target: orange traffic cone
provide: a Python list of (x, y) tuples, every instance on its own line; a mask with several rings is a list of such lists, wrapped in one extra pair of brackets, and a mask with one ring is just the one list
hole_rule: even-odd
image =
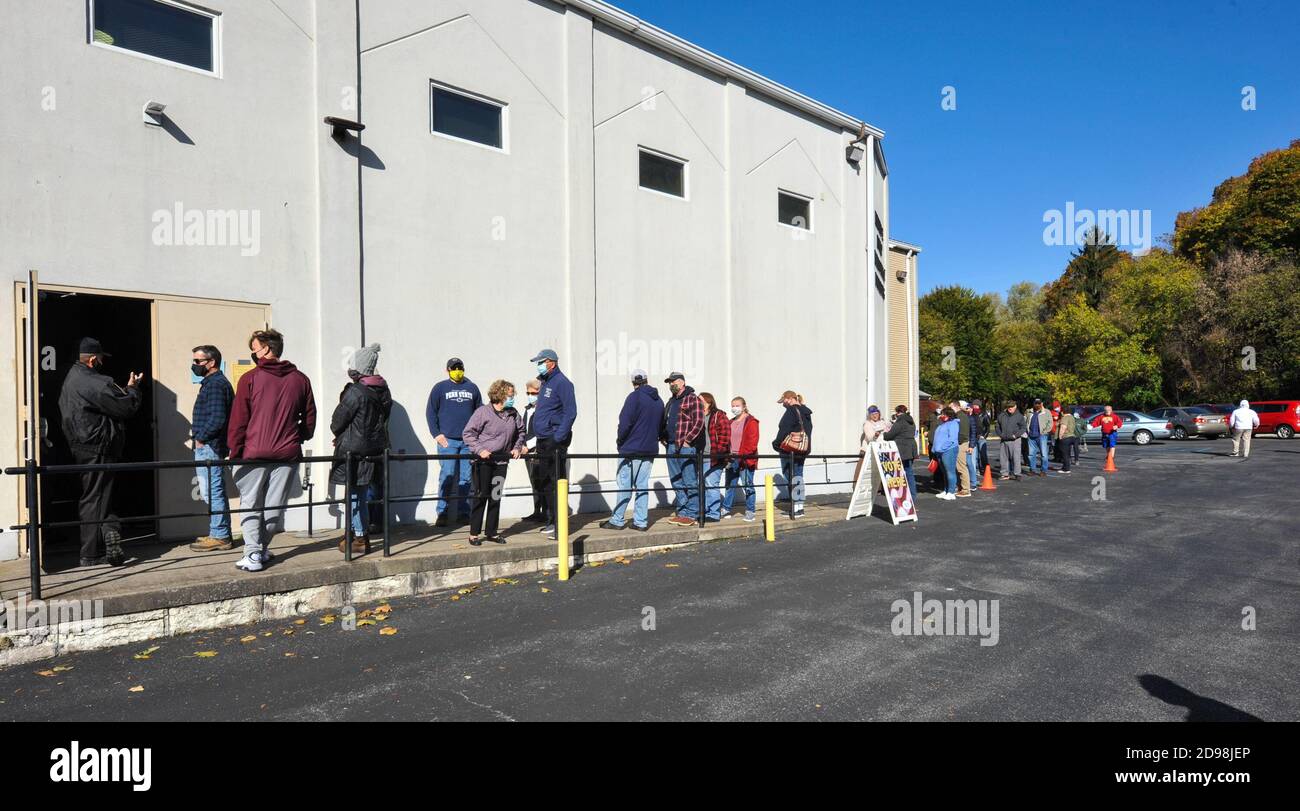
[(991, 491), (997, 489), (992, 476), (991, 465), (986, 465), (984, 470), (983, 481), (978, 489), (982, 490)]
[(1103, 468), (1103, 472), (1119, 472), (1114, 462), (1114, 449), (1112, 448), (1107, 453), (1105, 465)]

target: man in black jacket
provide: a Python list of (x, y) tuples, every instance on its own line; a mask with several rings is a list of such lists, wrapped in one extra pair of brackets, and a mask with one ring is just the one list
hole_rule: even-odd
[[(113, 463), (119, 461), (125, 444), (125, 421), (138, 411), (142, 400), (138, 386), (143, 374), (131, 371), (126, 388), (119, 386), (108, 376), (99, 371), (108, 355), (96, 338), (84, 338), (80, 341), (78, 362), (70, 368), (59, 395), (59, 405), (64, 433), (76, 464), (83, 465)], [(114, 473), (98, 471), (81, 474), (82, 492), (79, 503), (81, 545), (80, 565), (89, 566), (105, 562), (115, 566), (124, 563), (120, 526), (111, 510)]]

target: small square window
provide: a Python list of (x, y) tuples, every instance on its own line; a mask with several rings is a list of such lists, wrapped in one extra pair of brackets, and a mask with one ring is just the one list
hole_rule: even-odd
[(785, 225), (806, 230), (811, 230), (811, 199), (783, 191), (778, 191), (778, 220)]
[(681, 198), (686, 197), (686, 162), (661, 154), (642, 149), (639, 152), (639, 184), (641, 188)]
[(504, 132), (503, 121), (504, 105), (435, 85), (431, 85), (431, 129), (435, 133), (501, 150), (504, 144)]
[(169, 0), (92, 0), (90, 41), (98, 45), (127, 51), (211, 73), (216, 73), (217, 16)]

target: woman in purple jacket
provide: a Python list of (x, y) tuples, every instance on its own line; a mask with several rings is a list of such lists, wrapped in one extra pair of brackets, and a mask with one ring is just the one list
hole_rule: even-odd
[(509, 381), (497, 380), (488, 389), (488, 403), (479, 407), (471, 416), (463, 431), (462, 438), (475, 458), (471, 464), (471, 478), (474, 500), (471, 512), (470, 545), (481, 546), (480, 530), (484, 530), (487, 540), (503, 544), (505, 540), (497, 535), (501, 494), (509, 460), (519, 458), (524, 451), (525, 445), (522, 419), (514, 407), (515, 387)]

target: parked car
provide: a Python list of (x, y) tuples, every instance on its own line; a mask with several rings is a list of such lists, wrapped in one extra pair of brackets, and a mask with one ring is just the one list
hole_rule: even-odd
[(1278, 401), (1269, 401), (1251, 402), (1251, 407), (1259, 415), (1260, 425), (1253, 433), (1274, 433), (1279, 439), (1291, 439), (1300, 429), (1300, 400), (1280, 400)]
[[(1169, 439), (1173, 433), (1174, 425), (1170, 420), (1157, 418), (1151, 415), (1129, 410), (1116, 410), (1115, 413), (1121, 417), (1122, 424), (1118, 432), (1119, 441), (1131, 441), (1139, 445), (1146, 445), (1155, 439)], [(1090, 427), (1086, 435), (1086, 441), (1101, 441), (1101, 429), (1097, 427)]]
[(1150, 415), (1158, 419), (1165, 419), (1173, 424), (1172, 438), (1180, 440), (1193, 436), (1200, 436), (1215, 440), (1228, 432), (1227, 416), (1205, 407), (1192, 406), (1190, 407), (1163, 407), (1151, 411)]
[(1219, 414), (1230, 415), (1236, 409), (1237, 405), (1227, 404), (1217, 404), (1203, 403), (1201, 404), (1196, 404), (1192, 407), (1200, 408), (1204, 408)]
[(1104, 406), (1100, 405), (1077, 405), (1071, 407), (1072, 413), (1079, 414), (1084, 420), (1089, 420), (1094, 416), (1104, 410)]

